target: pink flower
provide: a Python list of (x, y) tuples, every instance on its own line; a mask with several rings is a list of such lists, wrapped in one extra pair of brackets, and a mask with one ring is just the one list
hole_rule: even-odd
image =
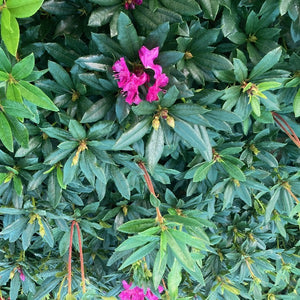
[(23, 272), (21, 267), (18, 267), (18, 271), (20, 274), (20, 278), (24, 283), (25, 279), (25, 274)]
[[(139, 104), (142, 100), (139, 95), (139, 86), (151, 81), (150, 80), (150, 76), (146, 73), (142, 67), (136, 68), (134, 72), (130, 72), (125, 61), (124, 56), (117, 61), (115, 63), (112, 68), (116, 75), (114, 75), (118, 82), (118, 87), (122, 88), (122, 92), (125, 97), (125, 101), (131, 105), (133, 104)], [(145, 88), (148, 88), (148, 92), (146, 96), (146, 101), (152, 102), (158, 100), (158, 92), (163, 91), (162, 87), (166, 86), (169, 80), (165, 73), (162, 73), (162, 67), (159, 65), (154, 63), (154, 60), (158, 57), (159, 53), (159, 47), (156, 47), (150, 50), (143, 45), (139, 51), (139, 56), (143, 65), (145, 69), (152, 69), (154, 72), (154, 78), (155, 80), (153, 85), (149, 87), (145, 85)]]
[(144, 46), (143, 45), (139, 51), (139, 56), (141, 60), (141, 61), (145, 68), (149, 68), (153, 69), (154, 65), (155, 67), (154, 60), (158, 57), (159, 53), (159, 47), (154, 48), (150, 50), (148, 49)]
[(167, 85), (168, 83), (168, 77), (163, 73), (157, 77), (155, 82), (153, 86), (152, 86), (148, 89), (148, 93), (146, 97), (146, 100), (150, 102), (155, 101), (159, 99), (158, 97), (158, 93), (163, 90), (160, 88), (163, 87)]
[(126, 64), (124, 57), (121, 57), (120, 60), (116, 61), (112, 68), (115, 73), (115, 77), (118, 81), (118, 86), (119, 88), (123, 88), (125, 85), (130, 79), (131, 74), (130, 73)]
[(125, 9), (135, 9), (135, 5), (138, 4), (136, 5), (141, 5), (143, 1), (141, 0), (126, 0), (125, 3)]
[(147, 292), (145, 296), (149, 299), (147, 300), (158, 300), (159, 298), (153, 294), (151, 290), (148, 288), (147, 287)]
[(128, 284), (126, 281), (122, 281), (123, 286), (125, 290), (120, 293), (119, 296), (121, 300), (144, 300), (144, 293), (142, 288), (136, 287), (132, 289), (130, 289), (132, 283)]
[(158, 288), (158, 292), (161, 294), (164, 290), (164, 288), (163, 287), (159, 285)]

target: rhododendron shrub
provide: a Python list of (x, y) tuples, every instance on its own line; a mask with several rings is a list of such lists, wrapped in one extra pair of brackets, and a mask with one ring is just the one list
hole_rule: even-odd
[(1, 43), (0, 48), (0, 299), (21, 300), (95, 300), (170, 300), (203, 299), (213, 300), (264, 299), (298, 299), (300, 294), (299, 258), (300, 194), (300, 46), (300, 13), (298, 0), (211, 0), (0, 0)]

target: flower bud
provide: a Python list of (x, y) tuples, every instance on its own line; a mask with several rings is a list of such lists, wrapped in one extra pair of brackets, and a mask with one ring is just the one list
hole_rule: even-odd
[(174, 128), (175, 126), (175, 121), (173, 117), (169, 116), (168, 116), (166, 120), (167, 124), (171, 127)]
[(163, 109), (162, 111), (161, 109), (161, 116), (163, 119), (167, 119), (168, 117), (168, 110), (167, 109)]
[(152, 126), (155, 130), (159, 130), (158, 129), (160, 125), (159, 117), (157, 116), (155, 116), (152, 122)]

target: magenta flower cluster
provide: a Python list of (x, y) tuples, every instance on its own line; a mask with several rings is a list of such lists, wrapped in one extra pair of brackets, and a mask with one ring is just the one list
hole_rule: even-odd
[(118, 81), (118, 87), (122, 89), (122, 92), (125, 97), (125, 101), (130, 104), (139, 104), (142, 100), (139, 94), (139, 87), (143, 85), (146, 87), (147, 91), (146, 100), (150, 102), (158, 100), (158, 93), (162, 91), (162, 87), (166, 86), (169, 80), (165, 73), (162, 73), (162, 67), (159, 65), (154, 63), (154, 60), (158, 57), (159, 51), (159, 47), (154, 48), (150, 50), (143, 46), (139, 51), (139, 56), (142, 63), (145, 69), (150, 69), (154, 71), (154, 77), (155, 81), (152, 86), (148, 87), (148, 83), (150, 82), (150, 76), (143, 70), (139, 70), (139, 72), (130, 72), (125, 61), (124, 57), (122, 57), (117, 61), (115, 63), (112, 68), (115, 73), (115, 77)]
[(126, 0), (125, 3), (125, 8), (126, 10), (131, 9), (135, 9), (135, 5), (141, 5), (143, 1), (141, 0)]
[[(138, 287), (135, 287), (132, 289), (129, 288), (132, 286), (132, 283), (128, 284), (126, 281), (122, 281), (123, 286), (125, 290), (120, 293), (119, 296), (121, 300), (142, 300), (146, 299), (151, 300), (158, 300), (158, 297), (154, 295), (152, 291), (148, 288), (146, 293), (145, 295), (143, 289)], [(159, 293), (162, 293), (164, 289), (162, 288), (164, 287), (160, 286), (158, 288)]]

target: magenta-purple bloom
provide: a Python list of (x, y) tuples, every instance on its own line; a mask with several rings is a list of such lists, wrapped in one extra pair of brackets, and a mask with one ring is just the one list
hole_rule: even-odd
[(143, 289), (139, 288), (140, 287), (135, 287), (132, 289), (130, 289), (132, 283), (128, 284), (126, 281), (122, 281), (123, 286), (125, 290), (120, 293), (119, 296), (121, 300), (144, 300), (144, 294)]
[(135, 5), (141, 5), (143, 1), (141, 0), (125, 0), (125, 5), (124, 5), (126, 10), (131, 9), (135, 9)]
[(116, 61), (112, 68), (115, 73), (115, 77), (118, 81), (118, 87), (121, 88), (122, 88), (129, 82), (130, 78), (131, 75), (126, 63), (124, 57), (121, 57), (120, 60)]
[(20, 274), (20, 278), (24, 283), (25, 279), (25, 274), (23, 272), (21, 267), (18, 267), (18, 271)]
[(124, 56), (117, 61), (116, 61), (112, 68), (115, 74), (114, 75), (118, 82), (118, 87), (122, 89), (122, 93), (125, 97), (125, 101), (131, 105), (133, 104), (139, 104), (142, 100), (139, 94), (139, 88), (140, 86), (150, 82), (150, 76), (146, 73), (145, 73), (144, 69), (152, 69), (154, 72), (154, 78), (155, 80), (152, 86), (145, 85), (145, 88), (149, 90), (146, 96), (146, 101), (152, 102), (158, 100), (158, 92), (163, 91), (162, 87), (166, 86), (169, 80), (166, 74), (162, 73), (162, 68), (159, 64), (155, 64), (154, 61), (159, 55), (159, 47), (156, 47), (150, 50), (143, 45), (139, 51), (139, 56), (143, 65), (134, 68), (134, 72), (130, 72), (125, 61)]

